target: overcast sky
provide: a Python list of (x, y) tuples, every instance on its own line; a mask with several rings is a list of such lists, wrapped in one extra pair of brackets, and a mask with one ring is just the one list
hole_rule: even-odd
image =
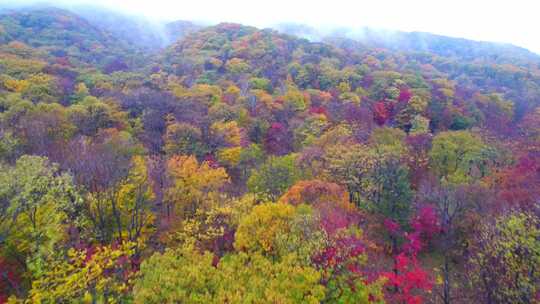
[[(377, 28), (411, 31), (422, 31), (451, 36), (487, 41), (506, 42), (525, 47), (540, 54), (540, 0), (368, 0), (240, 0), (81, 0), (58, 0), (55, 2), (100, 5), (120, 9), (125, 12), (161, 19), (179, 19), (212, 22), (236, 22), (263, 27), (285, 22), (302, 23), (316, 27), (340, 26), (353, 27), (369, 26)], [(0, 3), (43, 2), (30, 0), (0, 0)]]

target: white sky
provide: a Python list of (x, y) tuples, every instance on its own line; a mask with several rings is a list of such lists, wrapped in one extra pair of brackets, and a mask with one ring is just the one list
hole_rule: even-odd
[[(55, 2), (101, 5), (117, 8), (130, 13), (141, 14), (151, 18), (178, 19), (212, 22), (235, 22), (262, 27), (284, 22), (302, 23), (316, 27), (339, 26), (353, 27), (369, 26), (377, 28), (411, 31), (422, 31), (445, 35), (472, 39), (512, 43), (527, 48), (540, 54), (540, 0), (329, 0), (325, 1), (317, 0), (106, 0), (59, 0)], [(22, 0), (0, 0), (0, 2), (13, 2), (17, 3)]]

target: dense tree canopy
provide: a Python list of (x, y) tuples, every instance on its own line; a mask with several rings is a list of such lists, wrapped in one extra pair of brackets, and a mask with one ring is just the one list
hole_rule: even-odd
[[(404, 34), (397, 44), (377, 40), (362, 42), (332, 36), (317, 43), (273, 30), (227, 23), (204, 27), (181, 22), (165, 27), (171, 44), (160, 49), (141, 45), (152, 38), (139, 31), (111, 27), (108, 18), (86, 18), (58, 9), (0, 10), (0, 303), (222, 303), (537, 303), (540, 295), (540, 57), (517, 48), (422, 34)], [(420, 53), (417, 39), (425, 39)]]

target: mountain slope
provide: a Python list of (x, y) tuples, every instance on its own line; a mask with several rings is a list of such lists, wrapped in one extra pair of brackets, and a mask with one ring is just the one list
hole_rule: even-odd
[(460, 38), (456, 38), (422, 32), (379, 31), (366, 28), (358, 32), (350, 35), (350, 38), (372, 47), (381, 47), (397, 51), (416, 52), (432, 53), (439, 56), (456, 58), (467, 61), (517, 64), (521, 66), (527, 66), (530, 64), (540, 64), (540, 56), (531, 52), (524, 48), (518, 47), (510, 44), (478, 41)]
[[(224, 79), (237, 81), (247, 74), (268, 79), (275, 88), (283, 86), (287, 77), (291, 77), (295, 84), (304, 89), (328, 90), (343, 82), (348, 83), (353, 91), (358, 88), (369, 89), (365, 84), (365, 79), (381, 73), (395, 72), (423, 77), (423, 83), (443, 79), (451, 81), (453, 90), (461, 92), (462, 96), (456, 96), (457, 103), (470, 104), (472, 96), (470, 92), (499, 93), (515, 102), (516, 117), (520, 117), (538, 106), (540, 93), (540, 71), (536, 55), (518, 47), (424, 34), (402, 34), (398, 40), (382, 40), (381, 35), (362, 42), (346, 38), (327, 38), (324, 43), (315, 42), (270, 30), (232, 24), (220, 24), (191, 34), (166, 49), (158, 60), (164, 70), (183, 77), (188, 85), (195, 83), (214, 83)], [(377, 99), (386, 95), (381, 93), (369, 97)]]
[(12, 11), (1, 15), (0, 70), (0, 274), (0, 303), (82, 303), (93, 302), (142, 303), (237, 303), (246, 298), (259, 303), (441, 303), (534, 302), (540, 293), (539, 222), (540, 174), (540, 77), (533, 58), (508, 52), (508, 60), (492, 54), (506, 54), (505, 49), (443, 38), (422, 49), (413, 40), (389, 45), (373, 40), (369, 43), (335, 37), (319, 43), (273, 30), (228, 23), (198, 29), (189, 22), (170, 23), (167, 35), (181, 38), (163, 50), (156, 46), (163, 42), (147, 25), (116, 16), (84, 18), (62, 10)]
[(114, 61), (119, 57), (124, 57), (136, 51), (125, 41), (100, 28), (83, 18), (69, 11), (55, 8), (32, 8), (23, 10), (7, 11), (0, 15), (0, 42), (5, 44), (15, 41), (22, 42), (33, 47), (45, 50), (52, 57), (67, 57), (75, 63), (81, 63), (105, 65)]
[(364, 27), (358, 29), (345, 27), (322, 31), (306, 25), (288, 23), (276, 25), (277, 29), (282, 32), (311, 39), (332, 43), (349, 40), (355, 41), (366, 47), (373, 47), (384, 48), (396, 51), (417, 52), (431, 53), (440, 56), (457, 58), (468, 61), (480, 61), (515, 64), (526, 66), (530, 64), (540, 65), (540, 56), (524, 48), (506, 43), (498, 43), (451, 37), (423, 32), (409, 32), (386, 30)]

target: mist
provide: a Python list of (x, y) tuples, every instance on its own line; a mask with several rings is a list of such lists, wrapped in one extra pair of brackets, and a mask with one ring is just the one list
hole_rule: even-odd
[(88, 18), (94, 12), (105, 9), (116, 11), (116, 16), (135, 21), (140, 26), (149, 26), (154, 34), (161, 37), (163, 45), (169, 42), (164, 26), (168, 22), (179, 20), (187, 20), (200, 25), (210, 25), (222, 22), (233, 22), (265, 28), (270, 27), (317, 41), (328, 35), (337, 33), (350, 38), (361, 38), (365, 36), (366, 28), (388, 37), (393, 37), (396, 31), (413, 32), (426, 32), (453, 37), (484, 41), (508, 43), (523, 47), (540, 54), (540, 37), (530, 35), (530, 31), (540, 27), (540, 20), (535, 15), (540, 5), (534, 1), (523, 0), (507, 1), (473, 1), (459, 0), (451, 2), (414, 0), (408, 1), (348, 1), (344, 0), (322, 1), (292, 1), (278, 0), (265, 3), (241, 0), (217, 1), (202, 0), (196, 1), (176, 1), (156, 0), (152, 1), (134, 0), (130, 1), (118, 0), (59, 0), (49, 1), (21, 0), (5, 0), (0, 5), (6, 7), (17, 7), (35, 5), (46, 5), (60, 7), (77, 12)]

